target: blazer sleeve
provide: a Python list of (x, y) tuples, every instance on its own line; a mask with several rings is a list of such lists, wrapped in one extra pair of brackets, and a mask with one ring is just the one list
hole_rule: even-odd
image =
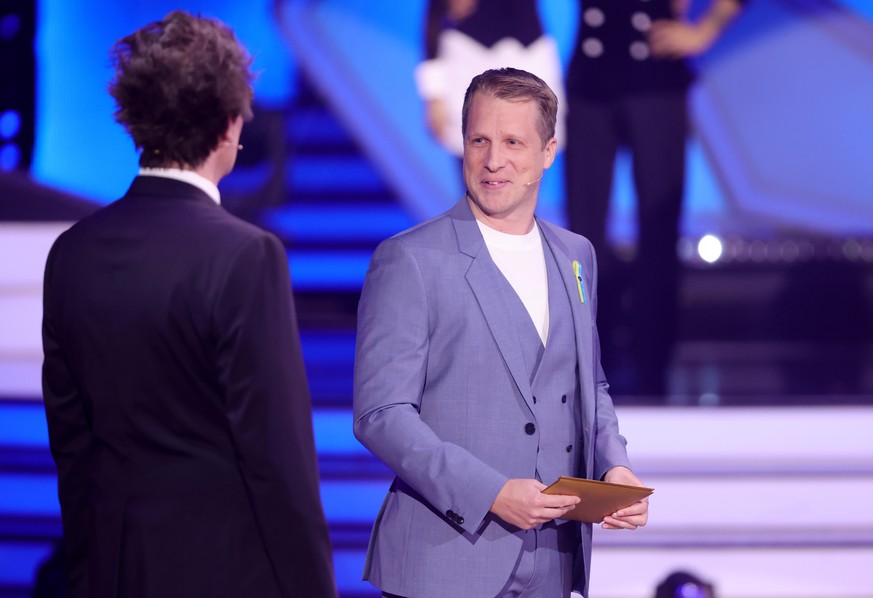
[(466, 531), (473, 532), (478, 528), (508, 478), (457, 444), (443, 441), (419, 415), (426, 382), (429, 351), (429, 319), (427, 294), (419, 266), (412, 254), (399, 239), (390, 239), (381, 244), (374, 255), (365, 281), (359, 306), (354, 389), (354, 430), (357, 438), (440, 513), (445, 514)]
[(67, 594), (73, 598), (90, 596), (87, 558), (89, 533), (91, 529), (91, 514), (89, 498), (89, 460), (93, 438), (89, 411), (71, 373), (58, 336), (62, 292), (56, 279), (55, 267), (64, 235), (54, 243), (48, 257), (44, 280), (42, 336), (44, 356), (42, 372), (42, 388), (48, 428), (50, 449), (58, 470), (58, 494), (63, 525), (67, 575)]
[(286, 255), (281, 243), (272, 235), (264, 234), (249, 239), (236, 253), (223, 285), (215, 300), (213, 329), (217, 339), (216, 360), (219, 380), (224, 392), (226, 415), (238, 462), (267, 553), (283, 596), (336, 596), (328, 531), (320, 500), (310, 401), (300, 346)]

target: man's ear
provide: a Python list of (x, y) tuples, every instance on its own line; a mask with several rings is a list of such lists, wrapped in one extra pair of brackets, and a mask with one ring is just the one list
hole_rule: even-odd
[(554, 161), (556, 156), (557, 146), (557, 141), (553, 136), (546, 145), (545, 150), (545, 155), (543, 167), (544, 169), (548, 169), (552, 165)]
[(241, 114), (237, 116), (228, 118), (228, 125), (224, 132), (220, 135), (219, 142), (222, 144), (238, 144), (243, 124), (243, 118)]

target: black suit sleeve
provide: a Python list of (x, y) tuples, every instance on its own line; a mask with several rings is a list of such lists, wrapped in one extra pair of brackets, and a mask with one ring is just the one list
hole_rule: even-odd
[(42, 331), (44, 358), (42, 373), (42, 387), (48, 427), (50, 448), (58, 470), (58, 493), (65, 537), (68, 595), (75, 598), (90, 596), (87, 561), (89, 532), (91, 528), (91, 515), (88, 496), (90, 486), (89, 463), (92, 441), (90, 418), (85, 402), (70, 372), (56, 332), (63, 292), (57, 285), (53, 273), (61, 242), (60, 238), (52, 248), (47, 261), (44, 280), (43, 319)]
[(225, 408), (240, 471), (244, 479), (263, 542), (284, 597), (335, 597), (329, 538), (320, 500), (309, 396), (300, 346), (287, 261), (283, 247), (275, 237), (265, 234), (249, 240), (239, 250), (215, 301), (213, 329), (217, 339), (217, 363), (219, 379), (224, 392)]

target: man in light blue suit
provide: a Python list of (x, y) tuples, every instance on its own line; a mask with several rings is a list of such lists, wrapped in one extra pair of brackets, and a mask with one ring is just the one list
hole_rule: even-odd
[[(534, 217), (539, 181), (554, 159), (557, 100), (544, 81), (522, 70), (489, 70), (473, 79), (466, 93), (463, 114), (465, 197), (446, 213), (383, 242), (373, 256), (359, 306), (354, 405), (356, 437), (397, 473), (373, 529), (364, 575), (386, 595), (412, 598), (517, 596), (549, 597), (588, 592), (592, 525), (560, 519), (579, 502), (577, 497), (544, 495), (541, 491), (561, 474), (642, 486), (631, 470), (600, 361), (596, 325), (596, 267), (593, 249), (586, 239)], [(644, 500), (604, 518), (605, 529), (633, 529), (647, 523), (648, 503)]]

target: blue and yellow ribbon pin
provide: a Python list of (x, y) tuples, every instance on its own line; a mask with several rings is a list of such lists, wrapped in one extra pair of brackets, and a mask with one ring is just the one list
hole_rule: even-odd
[(586, 304), (585, 295), (582, 274), (582, 270), (580, 262), (574, 259), (572, 263), (574, 275), (576, 279), (577, 287), (581, 303)]

